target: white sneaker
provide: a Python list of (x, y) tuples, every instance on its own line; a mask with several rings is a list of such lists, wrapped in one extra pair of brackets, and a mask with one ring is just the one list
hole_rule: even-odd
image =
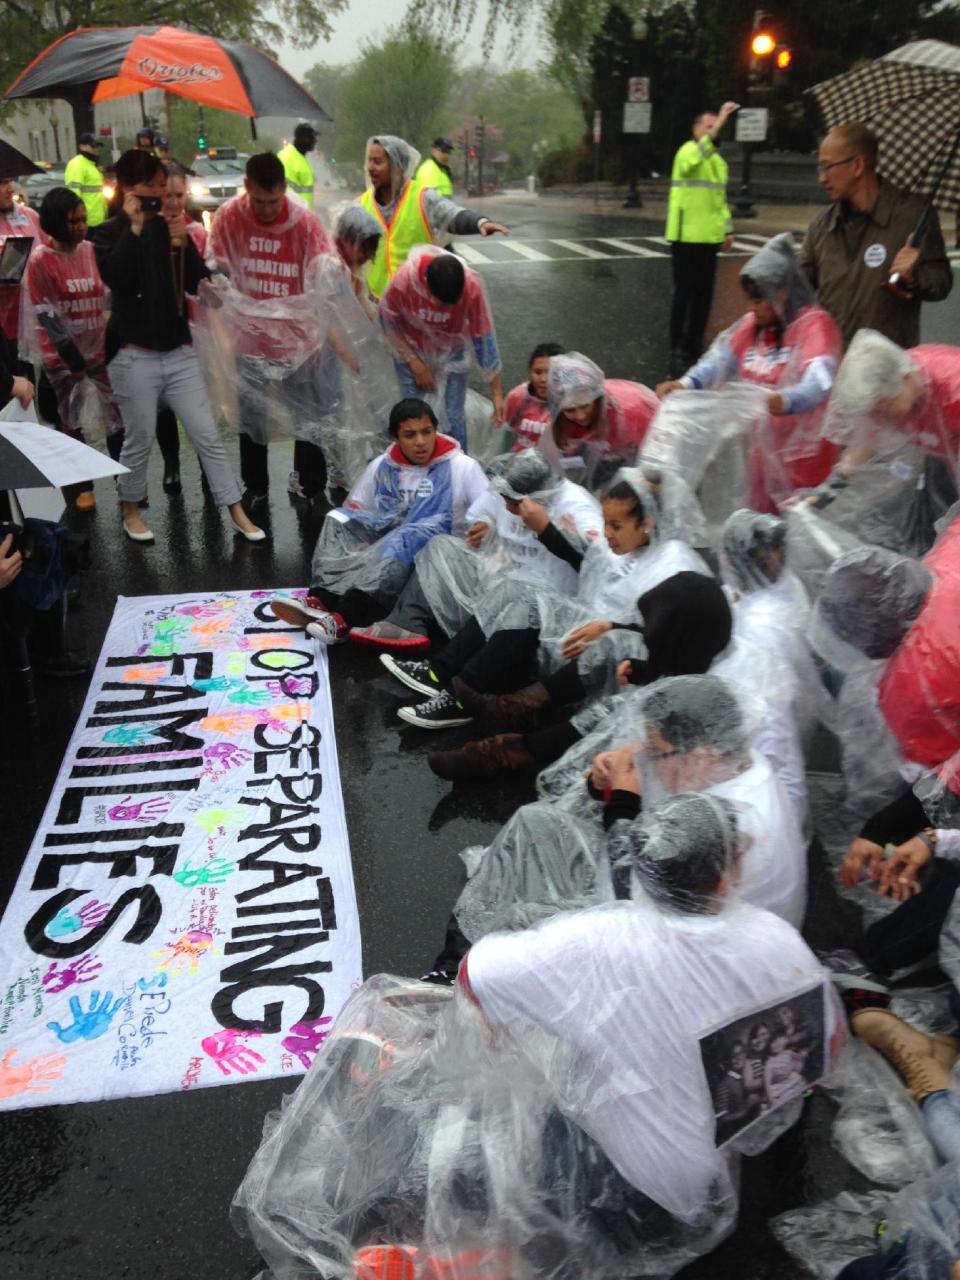
[(340, 614), (325, 613), (314, 621), (309, 622), (305, 629), (307, 634), (321, 643), (328, 646), (346, 641), (349, 629)]

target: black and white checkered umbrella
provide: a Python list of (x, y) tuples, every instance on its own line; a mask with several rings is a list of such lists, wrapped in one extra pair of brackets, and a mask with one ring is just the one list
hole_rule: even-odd
[(869, 126), (878, 137), (880, 148), (879, 171), (890, 181), (921, 196), (932, 196), (937, 207), (954, 208), (960, 201), (960, 154), (936, 186), (960, 126), (960, 48), (936, 40), (911, 42), (874, 61), (812, 87), (812, 92), (828, 130), (844, 123), (860, 122)]

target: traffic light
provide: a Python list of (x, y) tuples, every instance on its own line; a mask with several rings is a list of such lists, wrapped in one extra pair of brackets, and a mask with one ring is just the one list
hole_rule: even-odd
[(776, 65), (778, 70), (782, 72), (788, 69), (792, 63), (793, 57), (791, 50), (781, 45), (776, 52)]
[(207, 146), (206, 139), (203, 134), (198, 134), (197, 141), (197, 150), (202, 153), (206, 152)]
[(752, 36), (751, 43), (751, 53), (756, 57), (766, 57), (773, 53), (776, 46), (776, 42), (773, 36), (767, 31), (759, 31)]
[(485, 129), (483, 123), (476, 123), (474, 129), (474, 138), (476, 147), (479, 148), (483, 146)]

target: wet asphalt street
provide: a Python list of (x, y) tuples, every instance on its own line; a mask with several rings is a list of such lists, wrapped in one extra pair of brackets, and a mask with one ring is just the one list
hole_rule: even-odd
[[(228, 1204), (259, 1141), (263, 1119), (291, 1086), (279, 1081), (230, 1085), (178, 1095), (0, 1113), (0, 1277), (12, 1280), (248, 1280), (260, 1270), (255, 1252), (229, 1225)], [(404, 697), (370, 653), (345, 647), (332, 653), (331, 672), (342, 779), (360, 912), (365, 974), (384, 970), (416, 976), (429, 966), (463, 877), (457, 852), (470, 843), (486, 843), (518, 804), (533, 796), (531, 784), (515, 783), (452, 790), (429, 773), (423, 758), (442, 736), (399, 727), (395, 712)], [(527, 253), (473, 240), (490, 262), (478, 265), (491, 295), (508, 387), (523, 378), (527, 353), (537, 342), (553, 340), (591, 355), (611, 375), (654, 383), (666, 375), (670, 266), (655, 226), (594, 212), (586, 201), (580, 214), (550, 209), (549, 200), (489, 202), (488, 213), (510, 224)], [(96, 656), (118, 596), (303, 585), (319, 517), (299, 517), (285, 494), (290, 443), (272, 447), (272, 539), (262, 547), (234, 538), (223, 515), (204, 504), (196, 458), (182, 444), (183, 495), (170, 499), (162, 493), (159, 455), (152, 460), (149, 521), (158, 536), (154, 547), (143, 549), (123, 538), (110, 482), (98, 481), (99, 513), (68, 520), (90, 536), (94, 562), (70, 621), (72, 640)], [(745, 1163), (742, 1225), (721, 1250), (682, 1273), (690, 1280), (789, 1280), (799, 1274), (766, 1231), (766, 1219), (781, 1210), (863, 1185), (829, 1145), (830, 1103), (815, 1096), (801, 1125), (764, 1156)], [(83, 680), (42, 686), (40, 728), (32, 741), (14, 710), (3, 713), (0, 902), (7, 901), (86, 692)], [(814, 854), (807, 931), (813, 945), (827, 948), (850, 940), (856, 917), (839, 903)], [(925, 311), (925, 340), (955, 341), (960, 331), (960, 294)], [(721, 261), (714, 322), (727, 323), (741, 310), (734, 276), (742, 258)], [(633, 250), (598, 243), (623, 239)], [(830, 768), (829, 750), (813, 765)]]

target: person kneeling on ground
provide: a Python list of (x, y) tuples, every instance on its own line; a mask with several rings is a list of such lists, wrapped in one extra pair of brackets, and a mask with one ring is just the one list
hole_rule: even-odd
[(295, 625), (305, 626), (309, 634), (327, 645), (346, 639), (351, 628), (364, 626), (383, 616), (395, 602), (412, 571), (417, 552), (436, 534), (463, 532), (468, 508), (487, 490), (487, 480), (478, 463), (464, 455), (455, 439), (437, 433), (437, 416), (423, 400), (408, 397), (392, 408), (388, 429), (395, 443), (369, 465), (344, 505), (328, 513), (317, 542), (312, 565), (313, 583), (306, 603), (287, 597), (276, 597), (271, 605), (276, 616)]
[(550, 424), (551, 420), (547, 397), (547, 388), (550, 359), (554, 356), (564, 354), (564, 348), (556, 343), (548, 342), (537, 345), (528, 359), (528, 381), (515, 387), (507, 394), (504, 407), (505, 425), (514, 435), (513, 449), (518, 452), (524, 449), (538, 446), (545, 430)]

